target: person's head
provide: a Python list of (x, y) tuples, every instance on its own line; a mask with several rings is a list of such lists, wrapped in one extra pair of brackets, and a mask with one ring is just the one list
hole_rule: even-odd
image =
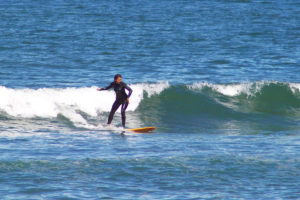
[(119, 84), (120, 84), (122, 80), (122, 76), (120, 74), (116, 74), (114, 77), (114, 81)]

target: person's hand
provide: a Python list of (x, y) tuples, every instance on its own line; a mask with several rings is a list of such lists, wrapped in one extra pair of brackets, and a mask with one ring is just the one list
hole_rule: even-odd
[(129, 105), (129, 98), (127, 98), (127, 101)]
[(97, 88), (97, 91), (101, 91), (101, 88)]

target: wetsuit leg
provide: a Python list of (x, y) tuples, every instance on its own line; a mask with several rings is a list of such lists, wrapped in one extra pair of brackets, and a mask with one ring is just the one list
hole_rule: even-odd
[(111, 122), (115, 113), (121, 104), (121, 103), (116, 100), (112, 106), (111, 110), (109, 115), (107, 124), (111, 124)]
[(125, 129), (125, 125), (126, 117), (125, 112), (128, 106), (128, 102), (126, 101), (122, 103), (121, 111), (122, 121), (122, 125)]

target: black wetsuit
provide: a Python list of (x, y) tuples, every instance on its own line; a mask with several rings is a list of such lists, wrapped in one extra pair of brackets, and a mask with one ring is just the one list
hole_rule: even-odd
[[(125, 123), (126, 119), (125, 112), (127, 108), (128, 104), (127, 99), (128, 98), (130, 97), (132, 93), (132, 89), (126, 84), (122, 82), (119, 84), (115, 83), (117, 82), (112, 82), (110, 85), (104, 88), (101, 88), (101, 90), (107, 90), (113, 87), (116, 94), (116, 99), (112, 106), (109, 116), (107, 124), (110, 124), (112, 120), (115, 113), (119, 107), (121, 105), (122, 105), (121, 110), (122, 121), (122, 125), (125, 129)], [(129, 92), (130, 93), (126, 94), (125, 90), (126, 88)]]

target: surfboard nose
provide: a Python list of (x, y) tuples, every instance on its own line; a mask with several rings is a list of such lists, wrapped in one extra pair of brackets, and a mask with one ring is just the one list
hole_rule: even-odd
[(141, 127), (143, 128), (128, 129), (125, 130), (133, 132), (138, 133), (149, 133), (155, 130), (157, 128), (155, 127)]

